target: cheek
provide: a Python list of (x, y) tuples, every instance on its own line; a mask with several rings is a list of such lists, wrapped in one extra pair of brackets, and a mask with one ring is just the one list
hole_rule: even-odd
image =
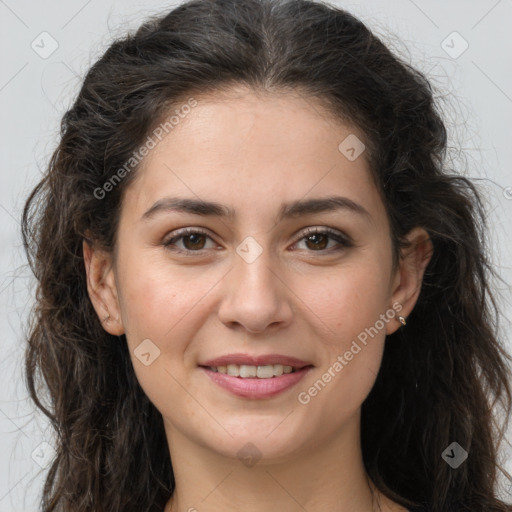
[[(301, 404), (309, 400), (316, 403), (313, 407), (327, 408), (329, 415), (345, 417), (351, 414), (361, 405), (373, 386), (380, 367), (384, 346), (386, 321), (381, 320), (390, 307), (389, 302), (388, 277), (385, 264), (361, 258), (316, 282), (324, 286), (311, 288), (304, 292), (306, 302), (310, 308), (321, 321), (323, 335), (317, 339), (323, 346), (324, 355), (321, 368), (314, 380), (309, 380), (301, 390), (306, 393)], [(340, 404), (333, 409), (328, 404)]]
[[(302, 299), (319, 318), (325, 326), (329, 327), (327, 337), (331, 337), (334, 345), (356, 337), (361, 332), (374, 325), (381, 315), (390, 307), (388, 286), (389, 276), (386, 272), (385, 266), (375, 261), (367, 261), (361, 259), (341, 266), (336, 270), (331, 270), (322, 277), (311, 279), (305, 278), (300, 286)], [(313, 281), (316, 286), (311, 286)]]
[(135, 375), (144, 392), (160, 411), (165, 411), (171, 395), (173, 402), (185, 407), (179, 400), (183, 393), (180, 383), (186, 383), (186, 370), (184, 366), (184, 358), (189, 341), (193, 336), (194, 326), (192, 320), (201, 307), (199, 302), (206, 291), (183, 280), (156, 265), (129, 265), (130, 261), (126, 260), (119, 267), (119, 277), (122, 284), (119, 300), (121, 308), (127, 343)]
[(156, 343), (161, 343), (163, 334), (170, 328), (172, 318), (179, 310), (179, 299), (182, 295), (174, 282), (172, 287), (162, 274), (161, 278), (153, 272), (148, 272), (146, 268), (142, 268), (137, 272), (130, 272), (129, 268), (125, 268), (120, 274), (122, 284), (120, 296), (120, 305), (123, 317), (123, 323), (128, 341), (132, 343), (141, 337), (152, 337)]
[(208, 302), (208, 292), (213, 290), (225, 272), (211, 270), (201, 270), (197, 267), (172, 267), (165, 261), (152, 261), (143, 255), (126, 256), (118, 261), (118, 274), (120, 286), (119, 301), (122, 313), (122, 317), (128, 343), (132, 351), (145, 339), (150, 339), (159, 349), (162, 355), (166, 354), (175, 359), (185, 351), (188, 341), (192, 339), (204, 318)]
[(123, 317), (123, 323), (128, 339), (143, 336), (147, 337), (151, 334), (161, 341), (162, 334), (172, 326), (172, 320), (174, 316), (183, 316), (182, 310), (186, 304), (187, 287), (183, 285), (183, 276), (173, 275), (169, 270), (169, 266), (162, 263), (162, 258), (155, 258), (157, 252), (153, 247), (149, 250), (140, 248), (130, 248), (128, 242), (124, 246), (120, 244), (117, 262), (117, 270), (119, 297), (119, 302)]

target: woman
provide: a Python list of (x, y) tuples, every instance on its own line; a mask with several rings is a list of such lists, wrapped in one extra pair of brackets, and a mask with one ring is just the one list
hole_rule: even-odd
[[(505, 429), (495, 430), (499, 404), (510, 417), (509, 358), (496, 336), (496, 307), (488, 285), (492, 270), (485, 256), (485, 218), (477, 188), (445, 165), (446, 133), (426, 78), (396, 57), (359, 21), (341, 9), (312, 1), (194, 0), (143, 24), (136, 33), (114, 42), (87, 75), (75, 103), (63, 118), (60, 142), (43, 179), (27, 201), (23, 222), (24, 243), (40, 287), (25, 361), (30, 394), (58, 432), (57, 455), (47, 477), (42, 506), (44, 511), (300, 511), (506, 511), (512, 508), (497, 498), (498, 444)], [(43, 406), (37, 385), (38, 371), (48, 388), (52, 404)]]

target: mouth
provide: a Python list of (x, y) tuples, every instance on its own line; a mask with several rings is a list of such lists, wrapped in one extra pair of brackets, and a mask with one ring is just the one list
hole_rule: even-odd
[(230, 354), (209, 360), (199, 364), (200, 367), (206, 368), (213, 372), (234, 377), (267, 379), (281, 376), (287, 374), (294, 373), (308, 366), (313, 366), (311, 363), (294, 357), (277, 354), (261, 355), (260, 356), (245, 354)]
[(244, 378), (268, 379), (296, 372), (305, 367), (295, 367), (288, 365), (275, 364), (271, 365), (261, 365), (257, 366), (253, 365), (246, 365), (228, 364), (230, 365), (212, 366), (207, 367), (210, 371), (235, 377)]
[(315, 365), (292, 357), (278, 355), (260, 356), (251, 356), (240, 354), (233, 354), (207, 361), (198, 365), (215, 384), (235, 395), (243, 398), (260, 399), (271, 398), (297, 384)]

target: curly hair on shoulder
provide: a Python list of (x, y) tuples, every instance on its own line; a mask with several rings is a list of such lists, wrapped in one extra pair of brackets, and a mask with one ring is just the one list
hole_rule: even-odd
[[(447, 132), (428, 79), (391, 52), (361, 21), (342, 9), (320, 2), (304, 0), (192, 0), (143, 23), (137, 30), (114, 42), (87, 73), (74, 103), (62, 118), (60, 139), (42, 179), (26, 201), (22, 224), (24, 245), (39, 287), (32, 313), (25, 363), (26, 384), (36, 405), (48, 417), (57, 437), (57, 454), (47, 476), (42, 499), (42, 511), (147, 512), (162, 511), (175, 486), (162, 417), (140, 387), (133, 370), (124, 336), (112, 336), (104, 330), (88, 296), (82, 246), (84, 239), (114, 251), (123, 193), (137, 174), (137, 166), (116, 183), (112, 179), (171, 108), (190, 96), (219, 91), (238, 83), (263, 91), (297, 90), (322, 101), (335, 118), (349, 120), (368, 136), (372, 173), (388, 212), (396, 260), (408, 231), (421, 225), (431, 237), (435, 252), (426, 270), (419, 298), (405, 328), (389, 336), (375, 385), (362, 407), (361, 434), (364, 463), (370, 477), (384, 494), (408, 508), (427, 503), (433, 512), (446, 512), (452, 505), (469, 512), (506, 512), (512, 508), (496, 497), (498, 473), (498, 450), (505, 431), (498, 423), (498, 404), (506, 425), (511, 411), (510, 358), (499, 339), (497, 301), (490, 284), (495, 272), (487, 256), (485, 207), (476, 184), (447, 166)], [(440, 457), (454, 439), (471, 454), (455, 472)], [(110, 192), (98, 200), (110, 179)]]

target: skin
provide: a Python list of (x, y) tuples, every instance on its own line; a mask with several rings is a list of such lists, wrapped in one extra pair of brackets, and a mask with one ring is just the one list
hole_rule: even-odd
[[(364, 470), (360, 441), (360, 407), (373, 386), (380, 366), (386, 337), (401, 327), (396, 314), (314, 398), (304, 405), (298, 402), (298, 394), (309, 389), (350, 347), (356, 337), (398, 302), (401, 316), (407, 317), (418, 299), (423, 274), (432, 254), (432, 245), (425, 230), (417, 227), (408, 234), (412, 247), (401, 254), (398, 268), (393, 272), (390, 229), (383, 202), (372, 180), (365, 154), (350, 162), (337, 147), (351, 133), (364, 140), (358, 129), (327, 117), (317, 101), (288, 93), (257, 94), (240, 86), (222, 94), (196, 97), (198, 104), (150, 153), (123, 198), (116, 250), (113, 255), (83, 242), (90, 298), (105, 328), (112, 335), (126, 334), (134, 370), (142, 388), (163, 416), (177, 487), (165, 511), (321, 511), (360, 512), (406, 510), (374, 489)], [(229, 353), (292, 355), (315, 366), (297, 385), (274, 398), (260, 400), (236, 397), (213, 383), (198, 366), (199, 362)], [(276, 221), (281, 202), (331, 196), (345, 196), (368, 210), (369, 218), (345, 209)], [(214, 201), (235, 209), (234, 220), (164, 210), (144, 221), (140, 218), (156, 201), (168, 195)], [(332, 238), (317, 237), (319, 249), (304, 236), (304, 227), (329, 227), (351, 238), (353, 247), (345, 247)], [(188, 257), (163, 245), (171, 233), (188, 226), (208, 231), (207, 237), (178, 239), (173, 247), (190, 251)], [(235, 250), (248, 235), (256, 239), (263, 252), (249, 264)], [(161, 354), (147, 367), (133, 353), (145, 338), (159, 348)], [(255, 446), (262, 459), (249, 468), (236, 455), (248, 442)]]

